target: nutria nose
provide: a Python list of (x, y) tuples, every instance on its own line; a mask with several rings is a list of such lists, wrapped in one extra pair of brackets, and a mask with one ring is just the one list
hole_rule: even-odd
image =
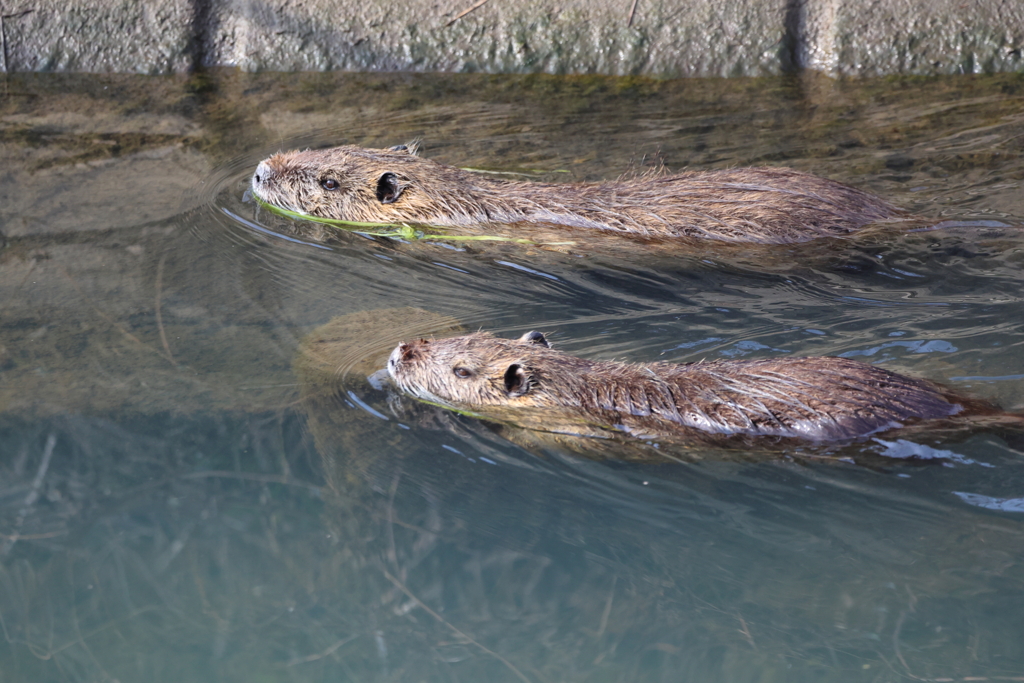
[(400, 360), (405, 360), (405, 357), (408, 353), (409, 345), (403, 342), (400, 342), (390, 355), (388, 361), (389, 370), (395, 368)]
[(261, 161), (258, 165), (253, 177), (253, 184), (257, 185), (270, 179), (273, 175), (273, 170), (265, 161)]

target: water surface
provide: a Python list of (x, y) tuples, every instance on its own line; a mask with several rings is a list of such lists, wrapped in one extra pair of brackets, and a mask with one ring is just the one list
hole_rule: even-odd
[[(1018, 410), (1024, 407), (1024, 158), (1024, 79), (1013, 76), (837, 82), (821, 79), (666, 81), (600, 78), (214, 73), (183, 80), (108, 76), (8, 76), (0, 108), (0, 374), (0, 667), (11, 680), (699, 681), (1024, 680), (1024, 441), (996, 431), (880, 436), (836, 449), (685, 450), (660, 458), (656, 444), (582, 446), (516, 434), (396, 397), (364, 380), (398, 336), (479, 328), (510, 337), (539, 328), (562, 350), (592, 358), (667, 361), (819, 354), (843, 355), (936, 380)], [(772, 163), (817, 173), (873, 191), (914, 212), (922, 220), (848, 239), (785, 247), (669, 249), (599, 239), (556, 250), (517, 244), (375, 239), (274, 216), (242, 199), (257, 161), (276, 150), (332, 144), (387, 146), (422, 139), (424, 155), (455, 165), (549, 181), (605, 180), (663, 163), (672, 169)]]

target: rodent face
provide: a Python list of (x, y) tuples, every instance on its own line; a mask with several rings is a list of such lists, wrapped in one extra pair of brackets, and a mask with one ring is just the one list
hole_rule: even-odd
[(416, 219), (417, 201), (421, 193), (413, 190), (413, 177), (423, 175), (416, 172), (417, 167), (437, 165), (415, 155), (416, 147), (403, 145), (385, 150), (372, 150), (349, 146), (318, 150), (296, 151), (276, 154), (261, 162), (252, 176), (251, 191), (263, 202), (289, 210), (317, 217), (360, 222), (386, 222)]
[(532, 393), (538, 381), (529, 361), (530, 356), (550, 347), (544, 336), (536, 331), (525, 334), (517, 340), (499, 339), (483, 333), (438, 340), (421, 339), (408, 343), (398, 344), (388, 360), (388, 372), (400, 389), (420, 399), (447, 405), (471, 407), (525, 405), (534, 405)]

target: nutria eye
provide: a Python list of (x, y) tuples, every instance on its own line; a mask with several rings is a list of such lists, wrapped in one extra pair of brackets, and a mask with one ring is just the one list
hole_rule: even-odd
[(472, 371), (466, 368), (462, 367), (457, 367), (452, 370), (456, 376), (460, 378), (467, 378), (473, 375)]
[(332, 191), (338, 189), (339, 185), (338, 181), (332, 178), (326, 178), (321, 181), (321, 186), (328, 191)]

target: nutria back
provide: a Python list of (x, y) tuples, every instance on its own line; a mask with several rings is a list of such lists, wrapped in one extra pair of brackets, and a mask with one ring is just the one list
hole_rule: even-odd
[(422, 223), (439, 226), (465, 226), (492, 223), (543, 223), (653, 237), (684, 237), (758, 243), (795, 243), (823, 236), (847, 234), (871, 222), (897, 217), (903, 212), (875, 196), (834, 181), (784, 168), (742, 168), (650, 176), (612, 182), (555, 184), (501, 180), (420, 158), (411, 148), (374, 149), (345, 146), (328, 149), (286, 152), (261, 161), (252, 178), (251, 191), (265, 203), (314, 217), (369, 223)]
[(549, 409), (563, 415), (568, 410), (582, 420), (642, 438), (704, 434), (783, 437), (820, 441), (856, 438), (921, 420), (946, 418), (954, 415), (996, 413), (999, 409), (980, 401), (959, 397), (939, 385), (852, 360), (835, 357), (784, 358), (675, 364), (667, 363), (637, 364), (587, 360), (552, 350), (543, 335), (534, 331), (517, 340), (500, 339), (484, 333), (434, 340), (421, 339), (397, 346), (388, 360), (388, 372), (401, 390), (421, 399), (486, 415), (494, 407), (507, 417), (510, 409), (527, 411), (534, 417)]

